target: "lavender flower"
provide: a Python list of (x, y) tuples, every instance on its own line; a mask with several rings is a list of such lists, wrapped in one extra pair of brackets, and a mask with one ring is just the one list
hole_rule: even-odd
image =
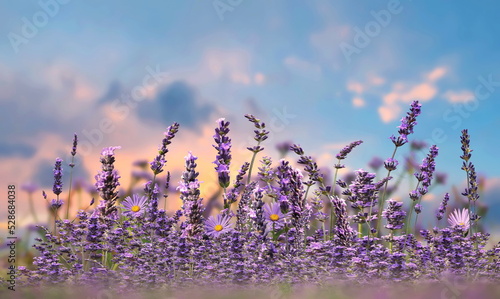
[(72, 148), (71, 155), (74, 156), (76, 155), (78, 140), (77, 134), (75, 132), (73, 140), (73, 144)]
[(355, 141), (344, 147), (336, 156), (339, 162), (333, 166), (338, 169), (345, 168), (345, 166), (341, 164), (340, 165), (340, 160), (341, 160), (345, 159), (350, 152), (357, 146), (363, 143), (362, 139), (358, 141)]
[(28, 182), (26, 183), (24, 183), (19, 187), (23, 190), (30, 194), (31, 194), (36, 191), (39, 187), (37, 184)]
[(450, 198), (449, 197), (449, 193), (446, 193), (440, 206), (438, 211), (436, 215), (438, 221), (442, 219), (446, 211), (447, 204)]
[(210, 236), (217, 237), (218, 237), (223, 234), (234, 231), (233, 230), (232, 225), (230, 222), (231, 217), (229, 216), (219, 214), (216, 218), (212, 216), (209, 217), (205, 222), (205, 226), (206, 234)]
[(306, 156), (305, 157), (303, 149), (299, 145), (295, 144), (290, 147), (290, 149), (295, 153), (300, 156), (299, 160), (296, 162), (300, 164), (305, 165), (304, 171), (308, 173), (310, 181), (305, 183), (306, 185), (311, 186), (316, 182), (322, 184), (324, 180), (322, 175), (320, 173), (317, 164), (312, 158), (311, 156)]
[(49, 209), (50, 209), (54, 211), (58, 210), (63, 204), (63, 201), (60, 199), (52, 199), (49, 205)]
[(464, 229), (465, 231), (469, 229), (470, 225), (469, 212), (465, 208), (461, 210), (454, 210), (450, 215), (448, 219), (448, 223), (452, 226), (458, 226)]
[(400, 147), (408, 142), (408, 135), (412, 134), (414, 126), (417, 124), (416, 118), (420, 115), (421, 111), (421, 106), (418, 101), (414, 101), (411, 105), (410, 110), (407, 114), (407, 116), (401, 119), (401, 124), (398, 131), (399, 135), (397, 138), (393, 134), (390, 138), (396, 147)]
[(54, 177), (54, 181), (53, 190), (54, 194), (58, 196), (58, 195), (62, 193), (62, 185), (63, 187), (62, 178), (62, 160), (59, 158), (57, 158), (55, 164), (54, 171), (53, 169)]
[(355, 234), (353, 230), (349, 224), (349, 220), (345, 200), (336, 196), (331, 197), (331, 203), (335, 213), (337, 220), (335, 224), (335, 229), (331, 228), (336, 237), (336, 243), (343, 246), (350, 246)]
[(101, 212), (104, 216), (108, 216), (117, 211), (115, 205), (116, 200), (118, 195), (116, 188), (120, 185), (118, 181), (120, 177), (117, 172), (114, 168), (115, 157), (114, 156), (114, 150), (122, 148), (118, 146), (113, 147), (108, 147), (103, 149), (101, 153), (101, 159), (102, 169), (95, 177), (96, 181), (95, 186), (101, 197), (104, 201)]
[(250, 114), (246, 114), (245, 116), (250, 122), (254, 123), (256, 130), (254, 130), (255, 136), (254, 135), (254, 140), (258, 142), (258, 145), (253, 147), (246, 148), (254, 153), (257, 153), (265, 149), (259, 145), (259, 144), (268, 138), (269, 131), (265, 130), (266, 126), (264, 122), (261, 122), (261, 120)]
[(196, 170), (196, 160), (199, 159), (190, 152), (189, 152), (185, 159), (186, 170), (183, 172), (182, 179), (178, 188), (177, 188), (181, 193), (180, 197), (183, 203), (182, 208), (184, 216), (186, 216), (186, 221), (185, 223), (186, 227), (183, 234), (191, 237), (197, 235), (203, 231), (203, 209), (202, 198), (200, 198), (199, 182), (197, 178), (199, 174)]
[(140, 196), (136, 194), (132, 194), (134, 195), (131, 197), (130, 196), (126, 197), (122, 203), (123, 205), (122, 209), (126, 210), (122, 213), (125, 215), (133, 217), (139, 217), (143, 215), (144, 215), (146, 202), (147, 202), (147, 197), (143, 196)]
[(435, 159), (438, 154), (438, 146), (434, 145), (430, 147), (429, 153), (426, 158), (423, 159), (422, 163), (419, 168), (420, 168), (420, 172), (417, 172), (414, 174), (421, 186), (418, 190), (419, 195), (425, 195), (428, 191), (429, 186), (430, 188), (432, 177), (433, 179), (433, 174), (435, 170)]
[(229, 127), (230, 122), (225, 121), (224, 117), (217, 120), (219, 127), (215, 129), (215, 134), (213, 137), (217, 145), (212, 145), (218, 152), (216, 159), (213, 163), (216, 164), (215, 170), (217, 171), (220, 186), (225, 189), (229, 186), (230, 182), (229, 169), (231, 158), (230, 149), (231, 151), (231, 139), (226, 135), (230, 132)]
[(399, 163), (396, 159), (390, 158), (388, 158), (384, 163), (385, 170), (392, 171), (396, 170)]
[(349, 186), (349, 188), (343, 191), (342, 194), (347, 196), (347, 200), (351, 202), (351, 207), (359, 211), (357, 215), (353, 218), (355, 222), (360, 223), (368, 222), (375, 219), (372, 215), (369, 215), (363, 212), (364, 208), (368, 208), (372, 207), (376, 205), (378, 201), (378, 190), (381, 186), (381, 184), (375, 184), (373, 181), (376, 175), (360, 169), (361, 170), (356, 171), (357, 176), (355, 180)]
[(403, 228), (406, 215), (406, 212), (402, 210), (403, 203), (390, 199), (392, 200), (388, 200), (388, 205), (387, 209), (382, 212), (382, 217), (386, 219), (387, 219), (387, 225), (385, 225), (386, 228), (390, 230), (395, 230)]
[(167, 146), (172, 143), (171, 142), (171, 141), (175, 136), (179, 129), (180, 125), (176, 122), (175, 122), (170, 126), (168, 127), (166, 132), (164, 132), (165, 137), (162, 141), (162, 143), (159, 148), (159, 152), (158, 154), (150, 164), (151, 170), (153, 171), (154, 175), (161, 173), (166, 162), (165, 157), (166, 153), (168, 153), (168, 149)]

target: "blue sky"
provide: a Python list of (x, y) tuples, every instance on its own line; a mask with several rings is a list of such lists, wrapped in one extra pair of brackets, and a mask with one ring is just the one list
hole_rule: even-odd
[[(98, 167), (97, 158), (103, 146), (122, 144), (123, 173), (129, 173), (131, 161), (141, 158), (151, 159), (166, 127), (174, 121), (180, 122), (185, 133), (173, 150), (172, 167), (179, 167), (187, 150), (197, 151), (202, 165), (209, 171), (214, 153), (210, 145), (216, 118), (225, 117), (232, 122), (235, 145), (244, 148), (253, 130), (243, 117), (244, 113), (254, 113), (272, 126), (267, 154), (276, 156), (273, 143), (289, 140), (299, 143), (325, 167), (332, 167), (335, 153), (345, 144), (360, 139), (366, 141), (345, 161), (350, 170), (365, 168), (372, 156), (389, 157), (394, 147), (387, 137), (394, 133), (412, 100), (420, 100), (424, 106), (413, 138), (437, 144), (441, 151), (437, 161), (437, 169), (450, 175), (449, 187), (463, 184), (464, 174), (460, 169), (460, 131), (467, 127), (472, 136), (473, 160), (479, 173), (488, 178), (484, 193), (493, 207), (492, 195), (500, 180), (500, 161), (497, 156), (500, 97), (500, 24), (498, 20), (499, 3), (482, 0), (480, 4), (467, 1), (364, 1), (355, 5), (350, 1), (142, 1), (46, 1), (2, 1), (0, 13), (0, 114), (4, 124), (0, 129), (1, 179), (18, 183), (31, 180), (43, 185), (50, 181), (51, 165), (56, 156), (65, 156), (74, 131), (89, 145), (87, 154), (82, 156), (80, 175), (91, 177)], [(94, 134), (103, 118), (110, 120), (113, 127), (108, 133)], [(129, 100), (135, 90), (142, 95), (140, 101)], [(445, 190), (437, 188), (435, 206)], [(214, 178), (213, 173), (205, 175), (207, 181)], [(151, 73), (160, 73), (155, 81)], [(409, 148), (402, 148), (400, 158)]]

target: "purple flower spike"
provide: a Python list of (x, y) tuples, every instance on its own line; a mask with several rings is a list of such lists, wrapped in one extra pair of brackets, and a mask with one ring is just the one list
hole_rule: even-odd
[(407, 114), (407, 116), (401, 119), (401, 124), (398, 131), (399, 135), (397, 138), (393, 134), (390, 138), (397, 148), (409, 142), (407, 136), (413, 133), (413, 128), (417, 123), (416, 118), (420, 115), (421, 111), (421, 106), (418, 101), (414, 101), (411, 105), (410, 110)]
[(395, 230), (403, 228), (406, 215), (406, 212), (402, 210), (403, 203), (392, 200), (389, 200), (387, 209), (382, 212), (382, 217), (386, 219), (387, 219), (387, 224), (385, 227), (390, 230)]
[(60, 199), (52, 199), (49, 206), (49, 209), (53, 210), (57, 210), (63, 205), (63, 201)]
[(213, 137), (216, 144), (212, 146), (218, 151), (217, 159), (212, 163), (216, 164), (215, 170), (216, 170), (218, 174), (219, 184), (224, 189), (228, 187), (230, 183), (229, 169), (231, 158), (230, 150), (231, 148), (231, 139), (227, 135), (229, 132), (229, 124), (223, 117), (217, 120), (219, 127), (215, 129), (215, 134)]
[(75, 132), (74, 136), (72, 149), (71, 154), (73, 156), (75, 156), (76, 155), (78, 140), (77, 134)]
[(210, 236), (216, 237), (216, 238), (223, 234), (234, 231), (233, 230), (232, 225), (230, 222), (231, 217), (219, 214), (217, 217), (211, 216), (205, 221), (205, 224), (206, 234)]
[(62, 185), (63, 187), (62, 178), (62, 162), (63, 160), (59, 158), (57, 158), (55, 164), (54, 171), (53, 169), (54, 175), (54, 180), (53, 191), (55, 195), (58, 195), (62, 193)]
[(122, 148), (118, 146), (113, 147), (108, 147), (103, 149), (101, 153), (101, 159), (102, 169), (95, 177), (96, 181), (95, 185), (96, 189), (101, 197), (104, 201), (101, 212), (103, 216), (108, 216), (116, 211), (115, 203), (118, 195), (116, 188), (120, 185), (118, 181), (120, 177), (117, 172), (114, 168), (115, 157), (114, 156), (114, 150)]
[(171, 126), (168, 127), (166, 132), (164, 132), (165, 137), (162, 141), (162, 143), (159, 148), (159, 153), (150, 164), (151, 169), (155, 175), (156, 175), (162, 172), (165, 164), (166, 163), (165, 156), (168, 151), (167, 145), (171, 144), (171, 140), (175, 137), (175, 135), (178, 131), (180, 126), (178, 123), (174, 122)]
[(437, 219), (437, 220), (441, 220), (443, 217), (446, 211), (447, 204), (450, 198), (449, 197), (449, 193), (446, 193), (440, 206), (438, 211), (436, 215)]
[(363, 143), (362, 139), (358, 141), (355, 141), (351, 143), (342, 149), (336, 156), (337, 160), (341, 160), (345, 159), (348, 154), (357, 146)]
[(246, 114), (245, 116), (250, 122), (254, 123), (256, 130), (254, 130), (255, 136), (254, 135), (254, 140), (258, 142), (258, 145), (253, 147), (247, 147), (247, 149), (255, 153), (257, 153), (265, 149), (259, 145), (262, 142), (268, 138), (269, 131), (265, 130), (266, 125), (263, 121), (262, 123), (261, 120), (250, 114)]

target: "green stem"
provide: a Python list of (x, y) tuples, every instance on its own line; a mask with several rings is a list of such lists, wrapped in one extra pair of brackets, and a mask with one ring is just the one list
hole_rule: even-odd
[[(334, 216), (334, 209), (333, 204), (331, 204), (330, 215), (330, 224), (329, 228), (330, 232), (330, 239), (333, 239), (333, 234)], [(339, 168), (336, 168), (335, 174), (334, 175), (334, 179), (332, 185), (332, 193), (335, 197), (335, 190), (337, 179)], [(340, 160), (339, 158), (337, 164), (340, 164)]]
[[(257, 153), (258, 152), (254, 152), (253, 154), (249, 168), (247, 180), (247, 184), (249, 184), (251, 179), (251, 175), (253, 166)], [(261, 142), (259, 141), (257, 144), (257, 146), (259, 146)]]
[[(384, 185), (384, 189), (382, 195), (379, 199), (378, 207), (377, 220), (377, 234), (380, 234), (381, 224), (382, 223), (381, 218), (382, 211), (385, 204), (388, 181), (386, 181)], [(397, 151), (398, 147), (396, 146), (392, 154), (391, 159), (394, 159), (395, 156)], [(372, 203), (370, 206), (370, 210), (368, 215), (371, 215), (372, 212), (373, 200), (372, 198)], [(391, 172), (391, 170), (389, 170), (387, 176), (388, 177), (390, 176)]]
[[(69, 187), (68, 194), (68, 198), (66, 210), (66, 219), (69, 219), (69, 211), (71, 200), (70, 202), (71, 197), (72, 181), (73, 167), (71, 167), (70, 174)], [(71, 165), (73, 165), (74, 161), (74, 156), (72, 156)]]

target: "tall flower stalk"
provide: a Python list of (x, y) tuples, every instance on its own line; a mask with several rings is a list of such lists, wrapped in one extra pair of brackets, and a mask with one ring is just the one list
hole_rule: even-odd
[[(395, 157), (398, 148), (409, 142), (408, 141), (408, 135), (412, 134), (414, 127), (417, 123), (416, 119), (421, 113), (421, 104), (417, 101), (413, 101), (410, 107), (409, 111), (405, 117), (401, 119), (401, 124), (398, 129), (399, 136), (396, 137), (393, 135), (389, 137), (395, 146), (394, 150), (390, 159), (388, 160), (393, 161)], [(385, 202), (387, 191), (388, 182), (386, 182), (381, 196), (379, 201), (378, 208), (378, 213), (377, 232), (381, 233), (380, 232), (381, 224), (380, 218)], [(389, 177), (393, 169), (386, 167), (388, 172), (386, 177)]]
[(218, 151), (216, 158), (216, 160), (212, 163), (216, 164), (215, 169), (218, 175), (218, 179), (219, 185), (223, 188), (224, 192), (223, 196), (224, 198), (224, 208), (228, 210), (227, 197), (226, 190), (230, 183), (230, 170), (229, 170), (231, 159), (231, 139), (226, 135), (230, 132), (229, 126), (230, 122), (227, 121), (223, 118), (221, 118), (216, 121), (218, 126), (215, 130), (215, 134), (213, 137), (216, 144), (212, 146)]
[[(332, 185), (332, 194), (335, 195), (335, 191), (337, 180), (338, 173), (340, 169), (345, 168), (345, 165), (341, 164), (341, 161), (345, 159), (350, 152), (357, 146), (363, 143), (362, 139), (351, 143), (345, 147), (336, 155), (337, 161), (338, 162), (334, 165), (335, 171), (334, 177)], [(334, 213), (335, 213), (333, 204), (331, 205), (330, 214), (330, 230), (332, 230), (334, 223)]]
[[(179, 129), (179, 123), (175, 122), (167, 128), (166, 132), (164, 132), (164, 137), (160, 146), (158, 154), (150, 163), (150, 167), (153, 172), (153, 177), (151, 185), (153, 187), (156, 183), (156, 179), (157, 175), (163, 172), (163, 168), (166, 162), (165, 158), (166, 152), (167, 154), (169, 150), (167, 146), (171, 144), (171, 141), (175, 136)], [(150, 192), (148, 195), (148, 203), (150, 200), (152, 195)], [(153, 188), (149, 189), (153, 191)]]
[(197, 165), (195, 160), (199, 159), (190, 152), (185, 158), (185, 170), (182, 175), (182, 179), (178, 188), (181, 193), (180, 197), (183, 203), (182, 208), (184, 216), (186, 217), (184, 233), (185, 237), (193, 237), (200, 234), (203, 230), (203, 209), (202, 198), (200, 198), (200, 184), (197, 178), (199, 174), (196, 170)]
[(70, 170), (70, 175), (69, 184), (68, 197), (66, 209), (66, 219), (69, 219), (69, 212), (71, 201), (72, 178), (73, 173), (73, 169), (75, 165), (74, 162), (75, 155), (76, 155), (78, 140), (77, 134), (76, 133), (74, 134), (72, 150), (70, 154), (72, 155), (70, 164), (69, 162)]
[(59, 196), (62, 192), (62, 188), (63, 184), (62, 179), (62, 173), (63, 169), (62, 167), (62, 163), (63, 159), (57, 158), (56, 159), (55, 165), (53, 171), (54, 176), (53, 193), (57, 196), (55, 197), (57, 198), (52, 200), (49, 206), (53, 214), (54, 218), (54, 234), (58, 233), (57, 232), (57, 227), (55, 221), (57, 220), (58, 216), (58, 211), (61, 205), (62, 205), (62, 201), (59, 197)]
[(435, 169), (435, 158), (437, 157), (439, 149), (436, 145), (430, 147), (428, 155), (423, 159), (422, 163), (419, 168), (420, 172), (417, 172), (414, 174), (418, 181), (417, 185), (415, 189), (409, 193), (410, 199), (412, 200), (412, 204), (409, 212), (407, 229), (407, 233), (410, 232), (412, 212), (415, 211), (417, 215), (415, 221), (415, 226), (417, 225), (418, 217), (421, 211), (421, 206), (420, 202), (423, 195), (427, 194), (431, 185), (433, 176)]
[(471, 152), (474, 151), (470, 149), (470, 136), (467, 129), (462, 131), (461, 142), (462, 146), (461, 147), (463, 153), (460, 157), (463, 161), (461, 169), (466, 172), (467, 180), (467, 186), (465, 190), (462, 194), (467, 197), (468, 201), (468, 214), (470, 218), (470, 223), (469, 228), (471, 236), (473, 232), (473, 228), (474, 223), (478, 220), (478, 216), (476, 213), (476, 202), (479, 198), (478, 189), (477, 177), (474, 165), (469, 161), (471, 157)]
[(104, 218), (108, 218), (117, 213), (117, 209), (115, 205), (117, 198), (118, 194), (117, 187), (120, 185), (119, 180), (120, 177), (114, 167), (115, 158), (114, 150), (122, 148), (119, 146), (115, 146), (113, 147), (108, 147), (103, 149), (101, 153), (101, 159), (100, 157), (102, 171), (101, 169), (95, 177), (96, 181), (95, 186), (100, 196), (104, 201), (102, 205), (100, 205), (100, 211), (99, 211)]
[(248, 173), (247, 184), (250, 183), (251, 178), (252, 170), (255, 160), (257, 153), (264, 150), (264, 148), (260, 146), (261, 143), (268, 138), (269, 131), (265, 130), (266, 126), (264, 122), (261, 122), (261, 120), (250, 114), (246, 114), (245, 116), (250, 122), (254, 123), (256, 130), (254, 130), (255, 135), (253, 140), (257, 141), (257, 145), (252, 147), (247, 147), (247, 149), (253, 153), (250, 164)]

